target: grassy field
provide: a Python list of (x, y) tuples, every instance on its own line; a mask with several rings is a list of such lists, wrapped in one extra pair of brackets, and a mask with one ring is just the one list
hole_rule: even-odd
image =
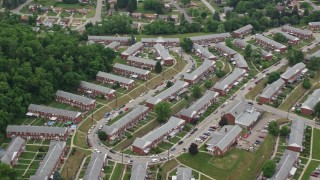
[(308, 166), (302, 177), (302, 180), (308, 180), (313, 171), (317, 168), (316, 167), (320, 165), (320, 162), (312, 160)]
[(279, 108), (282, 110), (287, 111), (297, 102), (300, 98), (301, 97), (307, 92), (307, 89), (305, 89), (301, 86), (303, 85), (301, 84), (297, 86), (290, 94), (280, 106)]
[(263, 162), (268, 159), (271, 155), (273, 148), (274, 138), (270, 135), (265, 138), (265, 141), (261, 147), (255, 152), (249, 152), (235, 148), (233, 149), (223, 157), (214, 157), (209, 154), (200, 152), (196, 155), (191, 155), (188, 153), (183, 154), (177, 158), (181, 163), (186, 165), (207, 175), (216, 179), (241, 179), (245, 180), (250, 179), (255, 179), (256, 175), (260, 172)]
[(133, 90), (128, 94), (130, 97), (135, 99), (136, 98), (140, 96), (140, 94), (144, 93), (145, 92), (149, 90), (145, 87), (147, 86), (141, 86), (137, 88), (136, 88)]
[[(86, 143), (86, 138), (87, 134), (86, 133), (82, 133), (77, 131), (74, 138), (74, 142), (73, 142), (75, 146), (76, 146), (87, 149), (89, 148), (87, 142)], [(93, 131), (92, 133), (94, 133)]]
[(319, 129), (315, 129), (314, 127), (313, 131), (314, 129), (313, 135), (312, 150), (312, 157), (313, 159), (317, 159), (320, 160), (320, 140), (319, 142), (320, 136), (320, 131)]
[(171, 160), (166, 162), (161, 166), (161, 173), (160, 171), (161, 175), (161, 179), (163, 180), (166, 180), (166, 176), (168, 172), (175, 168), (178, 164), (178, 162), (174, 159)]
[(263, 92), (262, 91), (265, 87), (265, 85), (267, 81), (267, 79), (263, 79), (265, 80), (260, 81), (257, 85), (252, 88), (253, 89), (249, 91), (245, 96), (245, 98), (253, 100), (251, 99), (254, 99), (259, 93)]
[(124, 172), (124, 166), (125, 168), (124, 164), (116, 164), (115, 168), (110, 179), (111, 180), (120, 180), (122, 175), (123, 170)]

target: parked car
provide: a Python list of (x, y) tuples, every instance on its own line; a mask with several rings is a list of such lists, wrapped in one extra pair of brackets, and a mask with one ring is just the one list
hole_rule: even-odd
[(178, 145), (181, 145), (183, 142), (184, 141), (180, 141), (179, 140)]
[(112, 157), (108, 155), (107, 156), (108, 159), (112, 159)]
[(112, 149), (111, 149), (108, 151), (114, 154), (117, 154), (115, 153), (117, 152)]
[(123, 111), (119, 111), (119, 115), (123, 113)]

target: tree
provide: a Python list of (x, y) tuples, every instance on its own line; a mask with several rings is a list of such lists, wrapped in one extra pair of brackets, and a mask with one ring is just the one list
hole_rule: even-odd
[(185, 5), (189, 4), (191, 1), (192, 0), (182, 0), (182, 3)]
[(207, 13), (206, 12), (202, 12), (201, 15), (201, 16), (204, 20), (207, 16)]
[(105, 131), (98, 131), (98, 137), (101, 141), (105, 141), (107, 139), (107, 135)]
[(272, 72), (268, 75), (268, 79), (267, 83), (270, 84), (276, 81), (280, 78), (280, 73), (278, 72)]
[(146, 0), (143, 2), (144, 10), (149, 10), (154, 11), (158, 14), (163, 14), (164, 5), (163, 2), (156, 0)]
[(309, 16), (309, 14), (310, 14), (308, 9), (305, 9), (303, 15), (304, 16)]
[(127, 7), (129, 0), (117, 0), (117, 4), (116, 4), (118, 8), (122, 9)]
[(171, 108), (169, 103), (167, 102), (162, 102), (158, 103), (155, 107), (155, 111), (157, 119), (160, 123), (162, 123), (166, 122), (169, 117), (170, 117), (171, 113)]
[(225, 76), (226, 72), (220, 69), (219, 68), (216, 72), (216, 76), (219, 78), (221, 78)]
[(59, 173), (60, 172), (56, 170), (53, 175), (53, 180), (62, 180), (61, 174)]
[(210, 88), (212, 87), (212, 82), (209, 80), (207, 80), (204, 85), (205, 87), (209, 89)]
[(160, 61), (157, 61), (155, 67), (155, 72), (159, 74), (160, 73), (162, 72), (162, 66)]
[(300, 50), (293, 49), (289, 51), (288, 54), (288, 60), (290, 65), (294, 65), (303, 61), (304, 59), (304, 55), (302, 51)]
[(275, 173), (276, 167), (276, 163), (272, 160), (268, 160), (264, 163), (263, 167), (262, 172), (263, 170), (263, 175), (268, 178), (273, 177), (271, 176)]
[(131, 13), (135, 10), (134, 0), (129, 0), (127, 6), (127, 11)]
[(319, 115), (318, 116), (319, 118), (320, 114), (320, 102), (318, 102), (315, 107), (314, 109), (314, 113)]
[(319, 71), (320, 69), (320, 57), (311, 57), (307, 65), (307, 68), (312, 71)]
[(309, 89), (313, 86), (312, 85), (309, 79), (305, 79), (302, 84), (303, 88), (305, 89)]
[(224, 24), (220, 24), (219, 26), (218, 24), (217, 33), (224, 33), (225, 32), (225, 28)]
[(245, 52), (245, 58), (250, 58), (252, 54), (252, 47), (249, 43), (245, 48), (244, 54)]
[(194, 143), (191, 143), (188, 149), (189, 153), (193, 155), (196, 155), (198, 152), (198, 145)]
[(281, 136), (285, 136), (285, 137), (289, 135), (290, 131), (290, 130), (287, 126), (283, 126), (280, 130), (280, 134)]
[(220, 16), (219, 14), (216, 10), (213, 16), (213, 20), (220, 21), (220, 19), (221, 21)]
[(191, 39), (189, 38), (184, 38), (182, 42), (181, 43), (181, 47), (184, 51), (188, 53), (192, 51), (193, 45), (193, 43)]
[(224, 117), (222, 117), (219, 123), (219, 126), (224, 127), (222, 126), (228, 125), (228, 122), (226, 118)]
[(136, 40), (134, 35), (132, 33), (131, 35), (130, 44), (132, 45), (136, 43)]
[(192, 90), (192, 94), (196, 99), (197, 97), (197, 99), (201, 97), (202, 93), (201, 92), (201, 87), (199, 85), (195, 85)]
[(166, 87), (168, 88), (172, 86), (173, 84), (173, 82), (171, 81), (167, 81)]
[(8, 180), (13, 180), (18, 179), (18, 175), (16, 171), (14, 169), (10, 168), (10, 166), (6, 164), (2, 163), (0, 163), (0, 175), (1, 179)]
[(277, 122), (275, 121), (271, 121), (268, 126), (268, 129), (269, 133), (275, 136), (278, 136), (279, 132), (279, 128)]
[(277, 41), (281, 43), (287, 43), (288, 41), (288, 40), (283, 34), (279, 33), (275, 33), (273, 37), (275, 41)]

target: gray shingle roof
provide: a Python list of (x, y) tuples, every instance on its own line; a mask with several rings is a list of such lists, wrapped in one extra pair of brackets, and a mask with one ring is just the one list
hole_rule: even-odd
[(230, 33), (222, 33), (218, 34), (214, 34), (208, 35), (198, 36), (190, 37), (190, 38), (192, 41), (205, 40), (217, 38), (226, 38), (230, 37)]
[(272, 45), (276, 48), (278, 49), (285, 48), (286, 48), (286, 46), (273, 40), (266, 37), (260, 34), (256, 34), (255, 37), (255, 38), (264, 42)]
[(13, 132), (30, 133), (39, 133), (58, 134), (65, 134), (67, 132), (67, 128), (65, 127), (52, 127), (38, 126), (20, 125), (8, 125), (6, 131), (8, 133)]
[(192, 169), (187, 167), (178, 167), (177, 170), (177, 180), (191, 180), (193, 178), (192, 173)]
[(103, 128), (102, 130), (106, 132), (109, 135), (111, 135), (119, 129), (123, 128), (125, 126), (133, 119), (139, 116), (148, 110), (149, 108), (145, 106), (139, 105), (136, 106), (136, 107), (127, 114), (121, 118), (111, 125), (109, 126), (103, 126)]
[(320, 100), (320, 89), (316, 89), (308, 98), (302, 105), (301, 108), (313, 110), (316, 105)]
[(208, 102), (218, 97), (219, 93), (213, 91), (207, 90), (203, 96), (195, 102), (189, 107), (181, 111), (180, 115), (183, 115), (187, 117), (192, 117), (199, 112), (199, 110), (203, 108)]
[(189, 83), (182, 81), (178, 80), (169, 88), (165, 90), (157, 95), (153, 97), (149, 97), (146, 101), (148, 103), (152, 104), (156, 104), (160, 102), (165, 99), (166, 99), (172, 95), (175, 95), (177, 92), (186, 87), (190, 84)]
[(130, 84), (134, 82), (134, 80), (120, 76), (108, 73), (107, 73), (100, 71), (99, 71), (96, 76), (106, 78), (117, 82), (126, 84)]
[(239, 33), (240, 34), (250, 29), (253, 29), (253, 26), (250, 24), (247, 25), (242, 27), (232, 32), (237, 33)]
[(160, 44), (155, 44), (154, 47), (157, 52), (163, 60), (168, 60), (173, 59), (171, 55), (170, 55), (168, 50), (164, 48), (164, 46)]
[(48, 152), (40, 164), (40, 165), (36, 172), (35, 176), (50, 177), (51, 175), (51, 174), (55, 169), (56, 162), (60, 162), (60, 156), (65, 152), (63, 151), (66, 146), (66, 142), (58, 141), (51, 141), (49, 146), (49, 150)]
[(220, 42), (221, 43), (217, 43), (215, 47), (222, 50), (229, 55), (233, 55), (238, 53), (234, 50), (225, 45), (224, 43)]
[(301, 40), (299, 38), (291, 35), (285, 32), (279, 31), (275, 31), (275, 33), (279, 33), (286, 37), (289, 41), (296, 41)]
[(120, 45), (120, 43), (116, 41), (113, 41), (113, 42), (105, 46), (107, 48), (114, 49)]
[(145, 70), (140, 68), (138, 68), (131, 66), (126, 65), (118, 63), (117, 63), (112, 67), (117, 68), (131, 72), (135, 74), (142, 75), (146, 75), (150, 73), (150, 71), (149, 70)]
[(210, 139), (206, 144), (209, 148), (212, 147), (217, 147), (221, 150), (223, 151), (242, 131), (242, 129), (240, 126), (236, 125), (225, 125), (218, 131), (216, 131), (212, 134)]
[(301, 71), (307, 66), (303, 63), (301, 62), (288, 69), (282, 74), (281, 73), (281, 78), (286, 79), (290, 79), (300, 71)]
[(233, 83), (243, 75), (246, 71), (246, 70), (238, 68), (235, 68), (232, 73), (227, 76), (222, 80), (218, 82), (214, 85), (214, 89), (215, 89), (224, 90), (222, 91), (226, 90), (227, 87)]
[(80, 81), (80, 86), (86, 89), (90, 89), (101, 92), (102, 93), (107, 94), (111, 94), (115, 92), (115, 90), (102, 86), (91, 83), (84, 81)]
[(152, 59), (147, 59), (139, 57), (133, 56), (128, 56), (127, 60), (136, 62), (150, 65), (155, 66), (157, 62), (158, 61), (150, 60)]
[(104, 153), (92, 153), (90, 161), (85, 172), (85, 174), (83, 179), (86, 180), (95, 180), (99, 179), (100, 175), (101, 172), (103, 167), (106, 160), (107, 155)]
[(312, 35), (312, 31), (305, 29), (301, 29), (286, 25), (281, 29), (285, 30), (290, 31), (294, 33), (297, 33), (305, 35)]
[(62, 109), (55, 108), (47, 106), (40, 105), (30, 104), (28, 108), (29, 111), (35, 111), (48, 113), (59, 116), (59, 115), (72, 118), (76, 118), (82, 114), (79, 112), (73, 111)]
[(280, 78), (281, 79), (279, 79), (271, 84), (269, 84), (265, 87), (260, 96), (260, 97), (269, 98), (270, 98), (284, 86), (285, 82), (284, 80)]
[(120, 54), (124, 55), (131, 55), (137, 51), (139, 49), (145, 45), (141, 42), (138, 42), (136, 43), (135, 44), (131, 46)]
[(320, 24), (320, 22), (309, 22), (308, 24), (311, 26), (319, 26)]
[(96, 100), (82, 96), (78, 95), (63, 91), (59, 90), (56, 92), (56, 96), (61, 97), (79, 102), (83, 104), (88, 105), (92, 104), (96, 102)]
[(215, 61), (208, 60), (204, 60), (203, 63), (192, 72), (190, 73), (185, 73), (184, 78), (186, 80), (190, 80), (192, 81), (196, 79), (200, 76), (201, 76), (207, 71), (214, 66), (215, 62)]
[(288, 150), (285, 150), (285, 151), (278, 164), (277, 163), (276, 171), (272, 177), (270, 178), (273, 180), (286, 180), (288, 175), (298, 158), (299, 154), (300, 153)]
[(304, 146), (302, 145), (304, 134), (304, 128), (305, 124), (303, 120), (295, 119), (292, 120), (290, 136), (288, 143), (289, 146), (300, 147), (302, 148)]
[(140, 138), (136, 138), (132, 145), (141, 149), (143, 149), (157, 139), (162, 136), (171, 131), (177, 127), (185, 122), (184, 120), (171, 116), (167, 123), (152, 131)]
[(146, 43), (152, 42), (159, 43), (163, 43), (167, 42), (174, 43), (179, 43), (180, 41), (180, 39), (178, 38), (167, 38), (160, 37), (156, 38), (141, 38), (141, 42)]
[[(234, 43), (236, 44), (240, 44), (238, 45), (245, 47), (250, 43), (248, 43), (244, 40), (240, 39), (235, 39)], [(265, 49), (261, 49), (260, 53), (261, 52), (263, 56), (270, 56), (273, 54), (269, 52), (264, 50)], [(252, 49), (257, 49), (257, 47), (253, 45), (250, 44)]]
[(132, 167), (132, 171), (131, 173), (130, 180), (144, 180), (146, 179), (148, 163), (147, 162), (135, 161), (134, 160)]
[(124, 37), (108, 36), (90, 36), (89, 34), (88, 39), (88, 40), (97, 41), (107, 40), (108, 41), (129, 41), (130, 39), (130, 37)]
[(6, 149), (6, 150), (2, 157), (0, 155), (1, 159), (1, 162), (6, 164), (10, 165), (12, 160), (14, 159), (17, 154), (24, 145), (26, 141), (23, 139), (19, 137), (14, 137), (16, 138), (12, 139), (10, 143)]
[(320, 55), (320, 50), (317, 51), (310, 55), (311, 54), (306, 55), (306, 59), (310, 59), (312, 57), (318, 57), (319, 59)]
[(194, 42), (193, 47), (197, 52), (201, 54), (206, 58), (210, 59), (213, 58), (217, 58), (216, 56), (211, 53), (208, 49), (203, 47), (200, 45), (196, 43), (195, 44)]
[(32, 176), (31, 176), (29, 180), (47, 180), (50, 178), (46, 176), (40, 176), (34, 175)]
[(237, 53), (234, 57), (234, 59), (237, 65), (237, 67), (242, 68), (248, 68), (248, 65), (246, 61), (242, 55)]

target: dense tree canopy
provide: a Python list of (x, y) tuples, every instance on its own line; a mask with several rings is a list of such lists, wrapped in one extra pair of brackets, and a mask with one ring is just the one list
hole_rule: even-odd
[(144, 26), (144, 33), (149, 35), (150, 34), (156, 35), (159, 34), (170, 34), (177, 33), (177, 29), (174, 24), (174, 23), (170, 21), (156, 20)]
[(319, 71), (320, 69), (320, 58), (318, 57), (312, 57), (307, 65), (307, 68), (310, 70), (315, 71)]
[(155, 108), (155, 112), (157, 115), (157, 120), (162, 123), (167, 121), (167, 120), (170, 116), (171, 112), (171, 108), (169, 103), (167, 102), (161, 102), (157, 104)]
[(298, 63), (303, 61), (304, 59), (304, 55), (302, 51), (300, 50), (293, 49), (289, 51), (288, 54), (288, 60), (290, 65), (294, 65)]
[(201, 91), (201, 87), (199, 85), (195, 85), (192, 90), (192, 94), (196, 99), (197, 97), (197, 99), (201, 97), (202, 93)]
[(164, 5), (162, 1), (156, 0), (144, 0), (143, 5), (145, 10), (150, 10), (154, 11), (158, 14), (163, 14)]
[(17, 173), (14, 169), (10, 168), (10, 166), (6, 164), (2, 163), (0, 163), (0, 175), (1, 179), (6, 180), (14, 180), (18, 179), (18, 177)]
[(275, 136), (278, 136), (279, 132), (279, 127), (276, 121), (271, 121), (268, 126), (268, 129), (269, 133)]
[(303, 88), (305, 89), (309, 89), (313, 86), (312, 85), (309, 79), (305, 79), (302, 84)]
[(288, 41), (288, 40), (283, 34), (279, 33), (275, 33), (273, 38), (274, 38), (275, 41), (282, 43), (287, 43)]
[(188, 53), (192, 51), (193, 45), (193, 43), (191, 39), (189, 38), (184, 38), (181, 43), (181, 47), (184, 51)]
[(290, 131), (291, 130), (287, 127), (289, 126), (285, 126), (281, 127), (280, 131), (280, 135), (282, 136), (286, 136), (285, 137), (289, 135)]
[(268, 79), (267, 83), (270, 84), (276, 81), (280, 78), (280, 73), (278, 72), (272, 72), (268, 75)]
[(198, 152), (198, 145), (195, 143), (191, 143), (188, 149), (189, 153), (193, 155), (196, 155)]
[(276, 163), (272, 160), (268, 160), (264, 163), (263, 168), (263, 175), (268, 178), (273, 177), (271, 176), (275, 173), (276, 167)]
[(74, 90), (78, 87), (80, 80), (86, 80), (93, 79), (98, 71), (110, 71), (112, 67), (111, 64), (116, 55), (114, 51), (99, 44), (87, 45), (80, 42), (81, 36), (76, 33), (69, 33), (69, 35), (63, 32), (58, 32), (47, 34), (43, 36), (38, 36), (29, 26), (18, 24), (14, 16), (7, 15), (0, 20), (0, 54), (0, 84), (1, 88), (0, 93), (0, 103), (1, 107), (0, 114), (0, 131), (3, 133), (8, 123), (14, 123), (14, 120), (20, 117), (24, 117), (27, 108), (30, 103), (47, 103), (52, 100), (57, 89), (67, 90)]

